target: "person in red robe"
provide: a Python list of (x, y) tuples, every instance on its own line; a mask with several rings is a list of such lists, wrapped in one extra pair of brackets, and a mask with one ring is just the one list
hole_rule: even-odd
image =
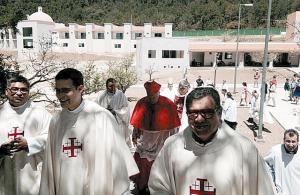
[(139, 168), (140, 173), (131, 177), (132, 181), (136, 184), (139, 194), (150, 194), (147, 185), (149, 177), (151, 167), (158, 153), (162, 147), (166, 139), (177, 132), (180, 125), (180, 120), (177, 113), (177, 107), (172, 101), (165, 97), (160, 95), (159, 93), (161, 85), (154, 81), (147, 81), (144, 86), (148, 95), (138, 101), (134, 109), (130, 122), (134, 128), (132, 138), (133, 143), (136, 147), (134, 158)]

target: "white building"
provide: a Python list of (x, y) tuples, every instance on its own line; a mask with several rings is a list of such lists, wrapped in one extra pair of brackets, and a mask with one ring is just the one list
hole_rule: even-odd
[[(8, 31), (0, 30), (0, 49), (5, 50), (17, 50), (19, 58), (25, 58), (30, 53), (37, 53), (42, 50), (41, 46), (45, 47), (50, 46), (53, 52), (64, 53), (113, 54), (135, 54), (138, 70), (143, 71), (150, 68), (155, 70), (172, 69), (185, 69), (191, 65), (196, 66), (216, 66), (221, 65), (234, 66), (236, 53), (236, 40), (226, 41), (217, 38), (206, 40), (200, 40), (186, 37), (176, 38), (172, 37), (172, 23), (167, 23), (163, 26), (154, 26), (150, 23), (145, 23), (144, 26), (137, 26), (125, 22), (123, 26), (117, 26), (110, 23), (106, 23), (102, 26), (91, 23), (87, 23), (84, 25), (73, 23), (66, 25), (59, 23), (55, 23), (49, 15), (43, 12), (40, 6), (37, 12), (31, 15), (25, 20), (19, 22), (17, 28), (19, 32), (15, 34), (9, 29)], [(279, 53), (276, 63), (294, 66), (299, 66), (300, 56), (300, 51), (299, 42), (300, 32), (296, 30), (300, 23), (300, 12), (296, 12), (288, 16), (288, 23), (289, 23), (284, 41), (271, 41), (269, 44), (269, 52)], [(252, 41), (245, 42), (239, 41), (239, 56), (238, 63), (239, 67), (250, 66), (254, 64), (251, 58), (251, 53), (256, 52), (262, 53), (264, 48), (264, 42)]]

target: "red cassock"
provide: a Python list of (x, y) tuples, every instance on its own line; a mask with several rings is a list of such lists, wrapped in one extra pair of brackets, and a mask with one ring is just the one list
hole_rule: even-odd
[(130, 122), (133, 126), (135, 128), (137, 128), (143, 130), (151, 130), (155, 131), (162, 130), (167, 130), (175, 128), (179, 126), (180, 126), (180, 120), (178, 116), (177, 110), (177, 106), (170, 100), (164, 96), (160, 96), (158, 101), (156, 104), (152, 104), (149, 102), (147, 97), (145, 97), (139, 100), (136, 105), (133, 112)]

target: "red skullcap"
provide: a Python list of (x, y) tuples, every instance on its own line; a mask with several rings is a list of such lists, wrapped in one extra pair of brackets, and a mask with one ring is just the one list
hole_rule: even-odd
[(153, 95), (159, 91), (161, 87), (162, 86), (153, 80), (151, 81), (147, 81), (144, 85), (145, 88), (147, 92), (147, 95)]

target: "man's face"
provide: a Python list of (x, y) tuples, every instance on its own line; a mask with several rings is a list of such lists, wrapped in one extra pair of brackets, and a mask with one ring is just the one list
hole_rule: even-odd
[(29, 89), (27, 85), (21, 82), (12, 82), (6, 89), (5, 94), (8, 99), (9, 102), (12, 106), (17, 107), (24, 105), (28, 100), (29, 98)]
[(72, 110), (76, 109), (80, 104), (82, 99), (83, 88), (84, 89), (83, 85), (81, 85), (76, 88), (73, 84), (72, 80), (70, 79), (66, 79), (68, 80), (61, 79), (63, 80), (57, 80), (55, 83), (55, 87), (56, 95), (60, 103), (62, 108), (66, 108), (67, 109)]
[(114, 82), (108, 82), (107, 86), (106, 87), (106, 88), (109, 93), (113, 93), (113, 95), (116, 91), (116, 83)]
[(178, 90), (179, 94), (182, 95), (186, 95), (189, 89), (188, 87), (180, 86)]
[(173, 89), (173, 83), (168, 83), (168, 87), (170, 91), (171, 90)]
[(211, 96), (207, 96), (200, 99), (193, 100), (187, 111), (189, 125), (193, 132), (200, 138), (204, 140), (205, 140), (212, 134), (216, 131), (219, 126), (220, 126), (221, 122), (220, 114), (216, 112), (215, 107), (215, 103), (212, 97)]
[(157, 103), (159, 99), (159, 92), (156, 93), (152, 95), (148, 94), (147, 93), (147, 97), (150, 103), (153, 104)]
[(287, 133), (284, 139), (284, 144), (287, 151), (292, 152), (298, 147), (299, 141), (296, 135), (291, 136), (288, 134)]

